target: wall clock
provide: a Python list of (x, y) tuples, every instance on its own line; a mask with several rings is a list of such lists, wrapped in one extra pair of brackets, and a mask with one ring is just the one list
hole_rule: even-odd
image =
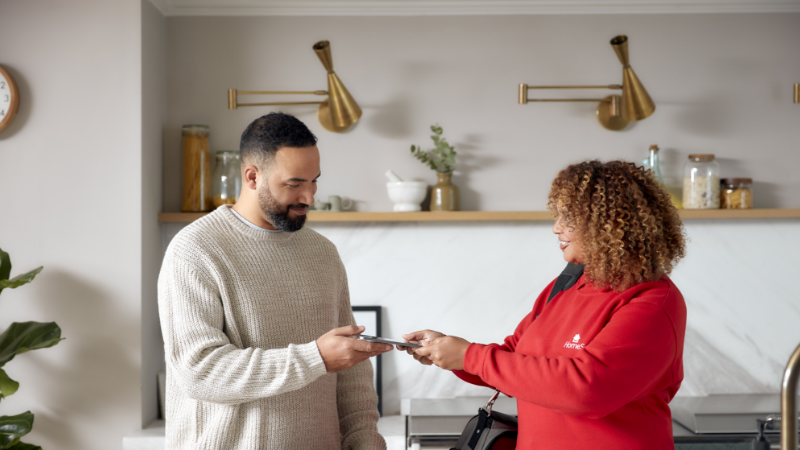
[(0, 133), (4, 131), (13, 121), (16, 116), (20, 103), (18, 86), (12, 76), (0, 65)]

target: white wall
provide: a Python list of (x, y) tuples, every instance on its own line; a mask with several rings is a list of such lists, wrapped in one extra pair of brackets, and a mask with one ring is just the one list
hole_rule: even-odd
[[(716, 153), (725, 175), (754, 177), (756, 207), (800, 207), (799, 154), (796, 150), (799, 134), (800, 107), (792, 103), (792, 84), (800, 79), (800, 59), (794, 58), (800, 38), (800, 14), (699, 14), (667, 15), (379, 17), (168, 17), (168, 99), (165, 144), (165, 210), (178, 211), (180, 190), (180, 125), (188, 123), (210, 124), (212, 150), (237, 149), (241, 131), (252, 119), (271, 110), (267, 107), (245, 107), (229, 112), (226, 105), (226, 90), (325, 90), (325, 72), (310, 46), (319, 39), (330, 39), (336, 72), (365, 111), (360, 123), (350, 132), (338, 135), (321, 129), (313, 106), (279, 106), (305, 120), (320, 139), (323, 172), (319, 195), (341, 194), (357, 199), (360, 210), (383, 211), (392, 209), (385, 193), (383, 172), (390, 167), (403, 176), (435, 182), (434, 174), (409, 155), (410, 143), (430, 146), (428, 126), (438, 121), (460, 154), (455, 180), (462, 190), (464, 210), (543, 210), (549, 185), (557, 171), (568, 163), (586, 158), (621, 158), (641, 160), (653, 142), (662, 146), (666, 175), (677, 178), (688, 153)], [(517, 84), (621, 84), (621, 66), (608, 42), (614, 35), (623, 33), (629, 35), (631, 63), (658, 106), (654, 115), (622, 132), (607, 131), (595, 121), (595, 103), (517, 104)], [(612, 91), (541, 92), (541, 96), (601, 97)], [(306, 97), (250, 97), (240, 101), (312, 100)]]
[(165, 369), (164, 350), (157, 306), (157, 277), (162, 258), (161, 245), (161, 228), (157, 220), (158, 213), (162, 211), (162, 125), (164, 121), (166, 102), (166, 57), (165, 52), (166, 20), (149, 0), (141, 0), (142, 14), (142, 167), (141, 175), (142, 205), (141, 223), (142, 229), (142, 258), (141, 273), (142, 305), (141, 347), (142, 357), (142, 424), (146, 424), (158, 417), (158, 410), (156, 381), (158, 372)]
[[(161, 164), (157, 149), (142, 126), (141, 0), (107, 1), (87, 0), (79, 1), (0, 2), (0, 42), (4, 43), (0, 62), (20, 83), (22, 103), (18, 117), (11, 127), (0, 134), (0, 184), (5, 204), (0, 216), (0, 246), (11, 254), (15, 274), (43, 264), (44, 270), (31, 285), (3, 292), (0, 302), (0, 329), (15, 321), (57, 321), (66, 339), (53, 348), (21, 355), (3, 367), (21, 384), (18, 393), (0, 403), (0, 415), (11, 415), (30, 410), (36, 415), (33, 432), (23, 440), (51, 449), (120, 449), (122, 436), (141, 426), (143, 416), (156, 414), (152, 406), (142, 409), (142, 307), (144, 293), (154, 291), (142, 271), (159, 251), (157, 235), (153, 240), (153, 212), (158, 210), (159, 200), (152, 189), (142, 187), (146, 172)], [(147, 174), (158, 192), (160, 171)], [(142, 154), (143, 137), (148, 139), (148, 154)]]

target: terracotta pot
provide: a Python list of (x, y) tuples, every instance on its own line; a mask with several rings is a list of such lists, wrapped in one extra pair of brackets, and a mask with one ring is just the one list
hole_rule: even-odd
[(432, 188), (431, 192), (430, 211), (460, 211), (460, 196), (458, 187), (452, 184), (451, 177), (452, 173), (437, 173), (437, 184)]

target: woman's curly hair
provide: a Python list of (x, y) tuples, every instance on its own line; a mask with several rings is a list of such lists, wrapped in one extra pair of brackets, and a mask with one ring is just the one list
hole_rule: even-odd
[(644, 282), (657, 280), (664, 274), (669, 274), (677, 262), (685, 256), (685, 238), (682, 222), (666, 191), (655, 179), (651, 171), (626, 161), (601, 162), (594, 160), (571, 165), (561, 171), (553, 182), (548, 201), (548, 209), (557, 217), (562, 213), (581, 247), (585, 273), (591, 283), (598, 287), (621, 291)]

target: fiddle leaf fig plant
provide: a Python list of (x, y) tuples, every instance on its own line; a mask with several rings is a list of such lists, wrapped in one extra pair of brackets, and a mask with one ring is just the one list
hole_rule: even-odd
[[(33, 322), (13, 322), (0, 336), (0, 402), (4, 398), (14, 394), (19, 388), (19, 382), (12, 380), (3, 367), (17, 355), (30, 351), (55, 346), (61, 339), (61, 328), (54, 322), (45, 323)], [(28, 411), (24, 413), (12, 416), (0, 416), (0, 450), (42, 450), (39, 446), (24, 443), (19, 440), (31, 431), (35, 415)], [(0, 293), (7, 288), (14, 289), (23, 285), (30, 283), (44, 267), (40, 267), (10, 279), (11, 267), (11, 262), (9, 254), (0, 249)]]
[(437, 124), (430, 127), (434, 134), (430, 136), (434, 143), (435, 148), (429, 151), (425, 151), (415, 145), (411, 145), (411, 152), (413, 156), (438, 173), (452, 173), (454, 169), (455, 163), (456, 152), (452, 146), (441, 136), (443, 132), (442, 128)]
[(28, 444), (21, 443), (20, 438), (31, 431), (34, 415), (29, 411), (15, 416), (0, 416), (0, 448), (5, 449), (11, 449), (15, 450), (31, 448), (36, 449), (41, 449), (41, 447)]

